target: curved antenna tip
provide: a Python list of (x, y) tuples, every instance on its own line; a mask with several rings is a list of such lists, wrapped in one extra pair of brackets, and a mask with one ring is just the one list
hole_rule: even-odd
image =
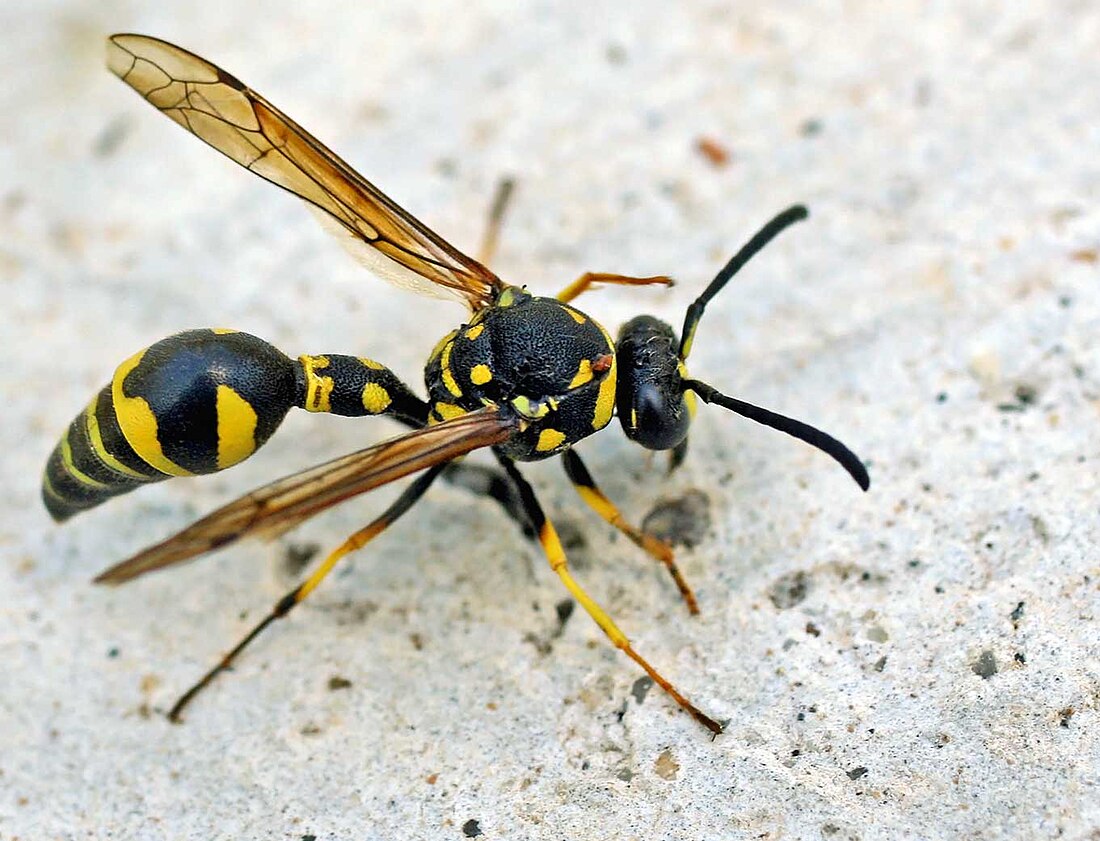
[(837, 439), (820, 430), (805, 423), (720, 393), (710, 385), (697, 380), (685, 379), (682, 386), (696, 393), (705, 402), (715, 404), (769, 427), (785, 433), (813, 446), (830, 456), (843, 467), (865, 493), (870, 488), (870, 477), (862, 461), (847, 447)]

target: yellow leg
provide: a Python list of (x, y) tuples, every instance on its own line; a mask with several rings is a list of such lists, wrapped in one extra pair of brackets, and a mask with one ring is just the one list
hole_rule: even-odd
[(572, 576), (568, 568), (568, 562), (557, 533), (551, 522), (547, 519), (535, 497), (533, 490), (509, 459), (497, 456), (503, 467), (516, 484), (530, 520), (536, 531), (551, 568), (557, 575), (567, 589), (605, 633), (615, 646), (632, 659), (688, 713), (715, 734), (721, 733), (723, 728), (717, 721), (706, 715), (693, 704), (653, 667), (635, 651), (629, 640), (599, 604), (594, 601)]
[(563, 454), (563, 463), (570, 479), (581, 498), (599, 515), (652, 557), (665, 565), (679, 590), (690, 613), (696, 616), (699, 612), (696, 597), (677, 566), (672, 549), (667, 543), (647, 533), (627, 522), (613, 502), (605, 496), (595, 483), (580, 457), (572, 449)]
[(266, 628), (276, 620), (283, 617), (310, 594), (332, 570), (340, 559), (364, 546), (406, 512), (423, 494), (446, 465), (440, 464), (423, 474), (381, 515), (365, 527), (354, 533), (328, 555), (312, 574), (277, 602), (270, 612), (230, 651), (194, 685), (178, 699), (168, 713), (169, 720), (179, 724), (181, 713), (190, 701), (222, 672), (228, 669), (241, 652)]
[(600, 273), (586, 272), (566, 287), (557, 295), (557, 299), (563, 303), (571, 301), (590, 288), (593, 284), (600, 283), (637, 286), (658, 284), (668, 286), (674, 285), (674, 281), (669, 276), (632, 277), (609, 273)]
[(490, 209), (488, 222), (478, 254), (478, 261), (487, 266), (492, 262), (496, 252), (503, 218), (515, 186), (514, 180), (510, 178), (502, 178), (498, 183)]

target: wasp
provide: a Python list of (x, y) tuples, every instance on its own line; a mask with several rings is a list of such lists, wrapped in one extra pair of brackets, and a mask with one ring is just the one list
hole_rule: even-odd
[(796, 205), (775, 216), (739, 250), (688, 308), (679, 337), (669, 324), (646, 314), (627, 321), (614, 341), (604, 326), (570, 303), (595, 284), (670, 284), (670, 279), (587, 272), (554, 297), (541, 297), (503, 281), (484, 265), (492, 251), (503, 203), (496, 205), (481, 260), (472, 260), (414, 218), (281, 111), (232, 75), (187, 50), (147, 35), (117, 34), (108, 39), (108, 68), (163, 114), (246, 169), (303, 199), (372, 273), (402, 288), (457, 298), (469, 308), (466, 321), (439, 340), (424, 367), (425, 401), (386, 366), (367, 357), (328, 353), (292, 358), (259, 337), (228, 329), (195, 329), (160, 340), (126, 360), (68, 428), (48, 459), (41, 485), (46, 510), (59, 522), (148, 483), (227, 469), (252, 455), (273, 434), (291, 408), (347, 416), (388, 416), (411, 428), (409, 433), (272, 482), (216, 510), (175, 535), (105, 570), (94, 581), (113, 585), (192, 559), (246, 537), (278, 535), (342, 501), (418, 473), (388, 509), (333, 550), (170, 709), (168, 719), (178, 722), (186, 705), (274, 621), (286, 615), (316, 589), (340, 559), (376, 538), (410, 509), (440, 476), (455, 475), (465, 454), (488, 447), (502, 468), (480, 489), (506, 507), (539, 543), (553, 572), (609, 639), (701, 724), (718, 734), (723, 725), (700, 710), (635, 649), (626, 634), (574, 578), (557, 532), (517, 464), (561, 456), (567, 475), (587, 505), (668, 569), (692, 614), (698, 606), (666, 543), (632, 525), (599, 488), (573, 447), (618, 417), (626, 437), (650, 450), (669, 451), (672, 468), (682, 462), (698, 398), (810, 443), (836, 460), (867, 491), (870, 478), (858, 457), (836, 439), (799, 421), (725, 395), (687, 372), (686, 363), (705, 307), (751, 258), (784, 229), (807, 216), (806, 208)]

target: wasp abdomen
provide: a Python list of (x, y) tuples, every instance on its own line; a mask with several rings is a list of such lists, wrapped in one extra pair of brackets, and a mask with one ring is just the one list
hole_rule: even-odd
[(208, 329), (183, 332), (159, 341), (120, 364), (111, 381), (71, 424), (49, 459), (43, 479), (43, 499), (53, 518), (62, 520), (145, 483), (176, 476), (212, 473), (244, 460), (269, 438), (296, 400), (296, 363), (265, 341), (245, 333)]
[(167, 474), (153, 468), (138, 456), (126, 440), (119, 427), (111, 399), (111, 385), (102, 389), (81, 414), (76, 417), (49, 457), (43, 477), (42, 495), (46, 508), (56, 521), (63, 521), (80, 511), (93, 507), (111, 497), (128, 491), (140, 485), (168, 478)]
[(416, 428), (427, 423), (428, 407), (388, 369), (368, 358), (339, 355), (303, 356), (294, 361), (267, 342), (250, 334), (227, 330), (202, 329), (176, 334), (152, 345), (119, 365), (112, 380), (73, 422), (48, 459), (41, 490), (47, 509), (58, 522), (146, 483), (177, 476), (212, 473), (241, 462), (266, 442), (294, 405), (311, 411), (353, 416), (388, 414)]

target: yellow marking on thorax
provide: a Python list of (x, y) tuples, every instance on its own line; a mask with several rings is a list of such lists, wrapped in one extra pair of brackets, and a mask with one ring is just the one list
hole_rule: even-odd
[(465, 332), (465, 338), (472, 341), (476, 340), (480, 336), (484, 329), (484, 325), (479, 323), (472, 326)]
[(331, 411), (330, 397), (335, 385), (333, 378), (317, 374), (317, 370), (325, 368), (331, 363), (326, 356), (317, 356), (301, 355), (299, 360), (303, 367), (306, 380), (306, 392), (304, 407), (307, 411), (327, 413)]
[(132, 478), (147, 481), (150, 477), (135, 470), (119, 461), (115, 456), (106, 449), (96, 413), (96, 409), (99, 397), (95, 395), (85, 410), (86, 427), (90, 443), (95, 453), (107, 467), (116, 472)]
[(454, 404), (438, 402), (435, 405), (435, 413), (444, 420), (449, 420), (465, 414), (465, 410)]
[(112, 382), (112, 399), (120, 429), (133, 450), (142, 459), (162, 473), (178, 476), (194, 475), (165, 456), (157, 435), (157, 420), (147, 401), (141, 397), (130, 397), (124, 393), (123, 384), (127, 375), (139, 365), (147, 349), (143, 349), (122, 363), (115, 372)]
[(519, 395), (511, 400), (512, 405), (521, 416), (531, 419), (537, 419), (543, 417), (551, 411), (551, 407), (548, 402), (535, 404), (526, 395)]
[(367, 357), (357, 357), (359, 362), (361, 362), (364, 366), (374, 370), (383, 370), (385, 366)]
[(94, 479), (83, 472), (75, 465), (69, 439), (68, 429), (61, 440), (61, 453), (63, 465), (68, 473), (75, 479), (82, 484), (89, 487), (99, 489), (106, 489), (110, 487), (109, 485)]
[(256, 411), (247, 400), (228, 385), (218, 384), (216, 394), (217, 434), (217, 468), (223, 469), (238, 463), (252, 454), (256, 449), (255, 434), (258, 418)]
[(496, 306), (503, 308), (513, 305), (515, 301), (515, 293), (512, 288), (508, 288), (503, 292), (502, 292), (495, 303)]
[(617, 383), (617, 364), (613, 355), (611, 366), (599, 387), (592, 424), (594, 430), (599, 430), (606, 426), (611, 420), (615, 404)]
[(563, 307), (566, 311), (578, 324), (582, 325), (586, 323), (587, 317), (581, 313), (569, 307)]
[(577, 372), (571, 381), (568, 387), (572, 389), (588, 383), (593, 377), (591, 361), (587, 359), (582, 359), (579, 364)]
[(364, 388), (362, 394), (362, 402), (366, 411), (371, 414), (379, 414), (385, 411), (392, 401), (391, 397), (386, 389), (377, 383), (368, 383)]
[(217, 335), (222, 335), (238, 333), (239, 331), (235, 329), (229, 328), (211, 328), (211, 332)]
[(453, 340), (459, 331), (456, 330), (452, 330), (438, 341), (434, 347), (429, 357), (429, 362), (434, 361), (443, 351), (447, 344)]
[(609, 353), (611, 357), (611, 366), (600, 385), (592, 425), (594, 430), (600, 430), (610, 422), (615, 405), (617, 382), (617, 363), (614, 343), (605, 327), (597, 321), (593, 320), (607, 343)]
[(471, 369), (470, 374), (470, 381), (476, 385), (483, 385), (492, 380), (492, 373), (488, 366), (484, 364), (478, 364)]
[(458, 385), (450, 369), (449, 364), (451, 351), (454, 344), (450, 342), (443, 348), (440, 360), (441, 368), (441, 377), (444, 385), (449, 392), (455, 397), (462, 397), (462, 391)]
[(541, 431), (536, 446), (536, 450), (540, 452), (545, 452), (554, 450), (563, 443), (566, 437), (564, 433), (558, 430), (551, 428), (546, 428)]

